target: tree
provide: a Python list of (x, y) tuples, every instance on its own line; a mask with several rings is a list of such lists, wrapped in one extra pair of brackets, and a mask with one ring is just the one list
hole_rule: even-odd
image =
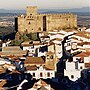
[(20, 40), (14, 40), (10, 43), (14, 46), (19, 46), (20, 45), (22, 41)]
[(29, 41), (30, 39), (25, 35), (23, 35), (20, 37), (21, 41)]
[(36, 41), (34, 40), (39, 40), (37, 33), (30, 33), (25, 35), (30, 39)]

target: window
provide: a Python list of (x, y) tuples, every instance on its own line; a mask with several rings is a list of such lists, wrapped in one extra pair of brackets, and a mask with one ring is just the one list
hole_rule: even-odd
[(48, 71), (47, 76), (48, 77), (50, 77), (50, 73)]
[(41, 78), (43, 75), (41, 71), (40, 76)]
[(49, 55), (47, 55), (47, 59), (49, 59)]
[(39, 67), (36, 68), (39, 69)]
[(25, 16), (24, 17), (25, 19)]
[(37, 16), (37, 20), (39, 20), (39, 16)]
[(33, 73), (33, 77), (35, 77), (35, 73)]
[(71, 75), (71, 79), (74, 79), (74, 75)]
[(54, 51), (55, 49), (55, 44), (54, 46)]
[(35, 50), (32, 50), (32, 54), (34, 51)]
[(76, 61), (77, 59), (80, 63), (81, 62), (81, 58), (76, 58)]
[(32, 18), (32, 16), (29, 17)]
[(67, 21), (69, 20), (67, 19), (66, 19)]
[(83, 69), (82, 65), (80, 68), (81, 69)]
[(71, 43), (68, 43), (68, 46), (71, 46)]
[(53, 59), (53, 55), (52, 56), (51, 54), (50, 59)]
[(30, 23), (31, 22), (27, 23), (30, 24)]
[(39, 27), (38, 30), (41, 31), (41, 27)]

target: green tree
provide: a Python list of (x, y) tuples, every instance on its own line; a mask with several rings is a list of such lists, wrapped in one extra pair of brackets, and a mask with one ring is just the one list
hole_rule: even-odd
[(15, 46), (19, 46), (20, 45), (22, 41), (20, 40), (13, 40), (11, 43), (11, 45)]
[(29, 41), (30, 39), (25, 35), (23, 35), (20, 37), (21, 41)]
[(37, 33), (28, 33), (30, 34), (26, 34), (28, 38), (35, 41), (35, 40), (39, 40)]

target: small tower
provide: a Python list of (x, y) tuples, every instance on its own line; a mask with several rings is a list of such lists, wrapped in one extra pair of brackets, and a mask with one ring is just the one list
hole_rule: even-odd
[(27, 31), (28, 33), (37, 31), (37, 23), (36, 19), (37, 13), (37, 7), (35, 6), (27, 6), (26, 11), (26, 18), (25, 18), (27, 23), (25, 23), (25, 24), (26, 29), (25, 27), (26, 30), (23, 31), (26, 31), (27, 29)]
[(26, 15), (29, 16), (37, 14), (37, 6), (27, 6), (26, 11)]
[(50, 51), (48, 53), (47, 51), (46, 58), (46, 62), (45, 63), (46, 67), (48, 67), (50, 69), (54, 69), (55, 71), (56, 67), (56, 60), (55, 53), (54, 53)]

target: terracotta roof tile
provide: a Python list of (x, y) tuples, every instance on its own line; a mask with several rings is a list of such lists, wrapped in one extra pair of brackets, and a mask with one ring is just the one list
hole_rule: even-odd
[(85, 45), (90, 45), (90, 42), (83, 42), (82, 43), (78, 43), (76, 44), (82, 46)]
[(0, 52), (0, 56), (9, 56), (11, 55), (14, 56), (12, 55), (17, 56), (21, 56), (26, 55), (27, 51), (15, 51), (11, 52), (9, 51), (7, 52)]
[(77, 57), (84, 56), (82, 57), (86, 57), (90, 56), (90, 52), (81, 52), (80, 54), (76, 55)]
[[(2, 80), (2, 82), (0, 82), (0, 87), (3, 87), (7, 82), (7, 80)], [(4, 89), (0, 89), (1, 90), (2, 90)]]
[(26, 70), (37, 70), (37, 66), (35, 65), (31, 66), (26, 66)]
[(50, 51), (45, 54), (53, 54), (55, 53)]
[(78, 36), (86, 38), (90, 38), (90, 33), (84, 32), (79, 32), (75, 35)]
[(84, 61), (84, 57), (89, 57), (90, 56), (90, 52), (81, 52), (81, 53), (76, 55), (75, 57), (80, 57), (82, 61), (83, 59)]
[(0, 66), (0, 74), (7, 72), (6, 71), (6, 69), (4, 67)]
[(85, 67), (88, 68), (90, 68), (90, 63), (85, 63)]
[(27, 57), (25, 61), (23, 62), (26, 64), (45, 64), (44, 60), (40, 57)]

